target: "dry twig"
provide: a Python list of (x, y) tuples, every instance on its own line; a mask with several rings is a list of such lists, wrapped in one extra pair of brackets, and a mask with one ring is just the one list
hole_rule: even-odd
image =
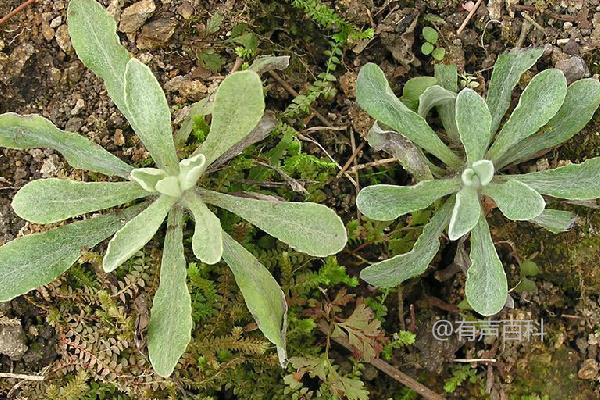
[(0, 20), (0, 25), (6, 23), (9, 19), (13, 17), (23, 10), (37, 1), (38, 0), (27, 0), (6, 15), (2, 18)]

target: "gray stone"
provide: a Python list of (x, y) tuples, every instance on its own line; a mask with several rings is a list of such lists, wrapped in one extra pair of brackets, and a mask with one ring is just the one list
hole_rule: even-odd
[[(28, 348), (25, 342), (25, 336), (22, 327), (18, 321), (12, 322), (3, 322), (0, 319), (0, 353), (8, 356), (13, 360), (17, 360), (23, 357)], [(13, 320), (7, 320), (8, 321), (15, 321)]]
[(130, 6), (123, 11), (120, 18), (119, 31), (129, 34), (133, 33), (139, 29), (156, 10), (156, 6), (153, 0), (142, 0)]
[(166, 44), (175, 32), (177, 22), (173, 19), (161, 18), (150, 22), (143, 27), (137, 41), (137, 47), (140, 49), (148, 49), (160, 47)]
[(577, 56), (573, 56), (563, 60), (558, 61), (555, 66), (557, 68), (563, 71), (567, 80), (569, 84), (575, 81), (589, 76), (590, 72), (585, 62), (581, 57)]

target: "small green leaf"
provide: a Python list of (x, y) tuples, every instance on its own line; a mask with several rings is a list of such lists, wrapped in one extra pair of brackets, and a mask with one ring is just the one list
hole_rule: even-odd
[(498, 162), (498, 169), (515, 162), (523, 162), (535, 157), (542, 151), (564, 143), (584, 128), (591, 119), (600, 105), (600, 82), (596, 79), (590, 78), (577, 81), (568, 87), (565, 100), (559, 111), (541, 131), (536, 134), (525, 139), (511, 148)]
[(252, 71), (245, 71), (232, 74), (223, 81), (216, 92), (210, 132), (200, 151), (206, 156), (206, 165), (209, 165), (234, 145), (246, 137), (257, 125), (263, 115), (265, 106), (262, 83), (258, 74)]
[(159, 181), (167, 177), (166, 172), (160, 169), (154, 168), (138, 168), (131, 171), (130, 175), (130, 179), (138, 184), (145, 190), (149, 192), (156, 192), (156, 186)]
[(460, 92), (456, 98), (456, 125), (459, 133), (460, 139), (465, 149), (467, 157), (467, 163), (470, 165), (474, 162), (481, 160), (484, 156), (492, 136), (491, 129), (492, 118), (484, 99), (471, 89), (465, 88)]
[(404, 186), (388, 185), (382, 184), (369, 186), (361, 190), (357, 197), (356, 202), (358, 209), (366, 216), (371, 219), (385, 221), (393, 220), (398, 217), (408, 213), (426, 208), (438, 199), (449, 194), (457, 192), (460, 188), (460, 182), (456, 179), (446, 179), (444, 180), (430, 180), (422, 181), (413, 186)]
[(424, 228), (422, 233), (417, 240), (412, 250), (407, 253), (399, 255), (387, 260), (373, 264), (361, 271), (360, 277), (368, 283), (377, 287), (391, 288), (396, 286), (408, 279), (422, 274), (427, 268), (439, 250), (440, 245), (439, 239), (449, 222), (454, 202), (453, 199), (449, 199), (434, 215), (429, 222)]
[(595, 199), (600, 197), (600, 162), (600, 157), (596, 157), (579, 164), (572, 164), (554, 169), (519, 175), (509, 175), (505, 177), (508, 179), (515, 179), (527, 185), (541, 194), (545, 194), (553, 197), (574, 200), (588, 200)]
[(529, 49), (514, 49), (509, 52), (499, 56), (494, 66), (486, 100), (492, 117), (491, 133), (496, 133), (501, 121), (510, 105), (513, 90), (519, 81), (523, 73), (533, 66), (542, 55), (545, 49), (541, 48), (533, 48)]
[(223, 67), (225, 63), (225, 59), (221, 55), (217, 53), (212, 50), (208, 50), (198, 54), (198, 59), (201, 65), (208, 70), (214, 73), (219, 72)]
[(213, 34), (218, 32), (219, 31), (224, 20), (224, 18), (223, 14), (217, 12), (209, 18), (206, 25), (206, 31), (208, 35)]
[(5, 302), (38, 287), (48, 284), (73, 265), (80, 256), (81, 252), (91, 248), (112, 235), (128, 220), (136, 215), (140, 210), (140, 205), (124, 210), (66, 225), (43, 233), (33, 234), (21, 237), (10, 242), (0, 248), (0, 302)]
[(407, 108), (393, 93), (382, 70), (376, 64), (370, 63), (362, 67), (358, 77), (356, 94), (359, 105), (375, 119), (402, 134), (418, 146), (437, 157), (450, 167), (457, 168), (462, 164), (461, 159), (446, 146), (421, 116)]
[(535, 262), (534, 262), (530, 260), (525, 260), (520, 264), (520, 268), (521, 274), (522, 276), (531, 277), (536, 276), (540, 273), (540, 269)]
[(175, 208), (169, 212), (160, 271), (160, 283), (153, 300), (148, 329), (148, 352), (151, 363), (157, 374), (163, 377), (170, 377), (191, 339), (192, 323), (192, 314), (191, 297), (186, 283), (187, 273), (187, 266), (184, 253), (183, 240), (183, 215), (181, 209)]
[(471, 264), (467, 271), (467, 277), (465, 289), (466, 297), (469, 303), (475, 311), (484, 316), (490, 316), (495, 314), (502, 310), (506, 302), (508, 294), (508, 288), (506, 276), (503, 266), (496, 252), (485, 217), (482, 215), (478, 222), (471, 232)]
[(505, 217), (511, 220), (527, 220), (534, 219), (542, 213), (546, 204), (542, 196), (537, 192), (528, 186), (516, 180), (511, 180), (507, 182), (500, 184), (491, 183), (483, 188), (483, 194), (492, 198)]
[(199, 178), (204, 172), (206, 169), (206, 160), (203, 154), (197, 154), (189, 158), (185, 159), (180, 162), (180, 167), (179, 180), (182, 191), (186, 191), (196, 186), (196, 184)]
[[(213, 110), (213, 103), (210, 96), (209, 96), (193, 104), (190, 108), (186, 118), (182, 122), (179, 130), (175, 133), (174, 138), (175, 144), (177, 148), (182, 147), (185, 145), (190, 135), (194, 129), (195, 122), (197, 118), (201, 118), (211, 114)], [(203, 118), (202, 123), (206, 124)]]
[(446, 54), (446, 50), (443, 48), (437, 47), (432, 51), (431, 55), (434, 59), (438, 61), (442, 61), (444, 58)]
[(433, 28), (426, 26), (428, 27), (424, 27), (422, 33), (425, 40), (430, 43), (433, 44), (437, 43), (439, 36), (438, 32)]
[(515, 109), (496, 137), (488, 153), (488, 158), (496, 162), (514, 145), (535, 133), (555, 116), (563, 104), (567, 91), (567, 82), (563, 72), (557, 69), (548, 69), (536, 75), (531, 81), (522, 94)]
[(162, 224), (168, 212), (177, 199), (167, 196), (161, 196), (119, 230), (110, 241), (105, 255), (103, 261), (103, 268), (105, 272), (111, 272), (132, 256), (148, 242), (150, 241)]
[(488, 160), (480, 160), (474, 162), (471, 167), (477, 176), (479, 180), (480, 184), (484, 186), (490, 183), (494, 175), (495, 170), (492, 162)]
[(71, 0), (68, 5), (67, 18), (67, 23), (72, 44), (80, 60), (91, 70), (103, 80), (109, 95), (123, 114), (128, 118), (128, 113), (124, 98), (124, 90), (125, 70), (130, 57), (126, 48), (120, 44), (115, 20), (96, 0)]
[(430, 87), (437, 84), (437, 80), (433, 77), (422, 76), (409, 79), (403, 86), (403, 92), (402, 96), (400, 100), (410, 109), (414, 111), (417, 111), (419, 104), (420, 96)]
[(53, 223), (90, 212), (101, 210), (126, 203), (149, 194), (137, 184), (133, 182), (123, 182), (111, 183), (107, 182), (89, 183), (63, 179), (52, 178), (33, 181), (24, 186), (15, 196), (12, 203), (12, 207), (17, 215), (31, 222), (43, 224)]
[(199, 191), (201, 198), (206, 202), (225, 209), (236, 214), (295, 249), (313, 256), (325, 256), (337, 253), (345, 246), (347, 238), (345, 227), (338, 215), (332, 210), (323, 205), (312, 203), (300, 203), (269, 201), (238, 197), (210, 191)]
[(22, 116), (12, 113), (0, 114), (0, 146), (14, 149), (49, 148), (60, 152), (72, 167), (100, 173), (110, 176), (117, 176), (128, 178), (130, 172), (133, 168), (95, 143), (84, 137), (75, 133), (60, 130), (49, 121), (39, 115)]
[(435, 49), (434, 45), (428, 42), (424, 42), (421, 47), (421, 50), (422, 54), (426, 55), (430, 55), (434, 50)]
[(250, 253), (242, 246), (230, 237), (227, 233), (223, 232), (223, 258), (230, 268), (241, 291), (247, 306), (258, 326), (268, 340), (276, 345), (280, 363), (283, 367), (287, 363), (286, 344), (287, 314), (287, 306), (284, 294), (278, 284), (266, 268)]
[(195, 223), (195, 230), (192, 239), (192, 249), (197, 258), (203, 262), (209, 264), (214, 264), (220, 261), (223, 253), (223, 245), (221, 223), (215, 214), (210, 211), (210, 210), (196, 193), (192, 193), (186, 197), (185, 202), (186, 206), (192, 213)]
[(455, 241), (472, 230), (477, 225), (481, 212), (481, 206), (479, 200), (479, 195), (476, 189), (469, 187), (464, 187), (456, 194), (456, 200), (449, 225), (449, 238), (451, 241)]
[(140, 138), (158, 166), (171, 174), (178, 174), (178, 160), (173, 138), (171, 124), (171, 113), (164, 93), (158, 82), (149, 67), (135, 59), (131, 59), (126, 66), (125, 79), (125, 102), (129, 112), (128, 118), (136, 133)]
[(571, 229), (576, 224), (577, 217), (574, 213), (566, 211), (551, 209), (545, 209), (540, 215), (529, 221), (548, 230), (553, 233), (557, 234)]

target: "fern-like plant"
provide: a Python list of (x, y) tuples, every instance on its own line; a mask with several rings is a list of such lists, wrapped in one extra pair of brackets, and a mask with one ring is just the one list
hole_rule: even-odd
[(342, 220), (331, 210), (319, 204), (277, 202), (232, 196), (197, 187), (197, 183), (210, 165), (231, 157), (230, 151), (251, 133), (263, 116), (265, 106), (262, 83), (258, 75), (250, 70), (232, 74), (221, 83), (214, 97), (210, 133), (202, 145), (190, 158), (179, 161), (172, 134), (171, 115), (164, 92), (149, 68), (131, 56), (119, 41), (114, 20), (96, 0), (71, 0), (68, 9), (68, 25), (73, 46), (82, 62), (103, 80), (109, 95), (130, 123), (156, 163), (157, 168), (134, 168), (80, 135), (60, 130), (49, 121), (37, 115), (25, 116), (9, 113), (0, 116), (0, 146), (18, 149), (45, 147), (59, 151), (73, 167), (122, 178), (124, 182), (85, 182), (57, 179), (47, 179), (30, 182), (17, 193), (12, 204), (16, 214), (30, 222), (48, 224), (145, 198), (145, 202), (128, 208), (65, 225), (49, 231), (19, 238), (0, 248), (0, 301), (6, 301), (50, 282), (70, 267), (80, 256), (82, 249), (90, 248), (112, 236), (103, 260), (104, 271), (112, 272), (150, 241), (167, 218), (167, 226), (160, 275), (160, 286), (154, 298), (148, 333), (149, 357), (156, 372), (162, 376), (170, 376), (190, 340), (192, 327), (191, 300), (187, 286), (183, 239), (184, 211), (189, 209), (195, 221), (192, 249), (197, 258), (206, 263), (213, 264), (223, 259), (231, 268), (248, 307), (265, 336), (277, 346), (281, 362), (285, 363), (286, 305), (284, 295), (276, 281), (258, 260), (221, 229), (220, 220), (206, 205), (214, 205), (237, 214), (296, 249), (314, 256), (324, 256), (336, 253), (345, 245), (346, 235)]
[[(483, 196), (491, 198), (507, 219), (533, 222), (555, 233), (570, 229), (576, 216), (566, 211), (547, 209), (543, 195), (573, 200), (588, 200), (600, 197), (600, 157), (550, 170), (523, 174), (509, 175), (504, 167), (531, 159), (574, 136), (589, 122), (600, 103), (600, 84), (597, 79), (582, 79), (568, 86), (563, 73), (556, 69), (548, 69), (534, 76), (523, 92), (517, 105), (505, 123), (501, 124), (504, 115), (510, 106), (512, 92), (522, 74), (542, 56), (543, 49), (512, 50), (499, 57), (494, 67), (486, 99), (467, 87), (456, 95), (456, 68), (438, 68), (438, 84), (427, 88), (420, 97), (418, 112), (411, 111), (393, 93), (381, 69), (375, 64), (366, 64), (360, 72), (357, 84), (357, 100), (360, 106), (378, 121), (394, 131), (384, 131), (376, 125), (368, 137), (372, 145), (389, 150), (420, 182), (413, 186), (375, 185), (364, 188), (357, 197), (357, 206), (367, 217), (377, 220), (392, 220), (402, 215), (428, 207), (437, 200), (449, 196), (427, 224), (410, 252), (370, 265), (361, 272), (361, 277), (371, 284), (381, 287), (393, 287), (424, 272), (439, 249), (439, 239), (446, 228), (452, 242), (471, 232), (470, 266), (467, 271), (466, 298), (475, 311), (486, 316), (499, 312), (505, 304), (508, 294), (507, 281), (503, 266), (495, 250), (482, 206)], [(424, 120), (429, 111), (436, 106), (446, 133), (444, 142)], [(433, 164), (423, 153), (429, 153), (445, 165), (445, 169)], [(463, 148), (457, 152), (450, 147)]]

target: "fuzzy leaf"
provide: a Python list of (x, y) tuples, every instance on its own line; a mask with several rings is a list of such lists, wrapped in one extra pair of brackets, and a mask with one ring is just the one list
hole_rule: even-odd
[(563, 72), (557, 69), (547, 69), (534, 77), (523, 92), (515, 109), (496, 137), (488, 153), (488, 158), (496, 162), (514, 145), (535, 133), (555, 116), (564, 102), (567, 91), (567, 82)]
[(132, 256), (139, 250), (149, 241), (150, 241), (162, 224), (169, 210), (175, 202), (175, 198), (162, 195), (149, 206), (119, 230), (110, 241), (105, 255), (103, 261), (103, 268), (105, 272), (111, 272)]
[(483, 188), (483, 194), (492, 198), (498, 207), (506, 217), (511, 220), (527, 220), (534, 219), (542, 213), (546, 204), (542, 196), (537, 192), (528, 186), (516, 180), (511, 180), (507, 182), (500, 184), (491, 183)]
[(90, 212), (101, 210), (126, 203), (149, 194), (137, 184), (132, 182), (121, 182), (113, 183), (105, 182), (91, 183), (62, 179), (51, 178), (32, 181), (19, 190), (13, 199), (12, 206), (17, 215), (31, 222), (43, 224), (53, 223)]
[(214, 104), (211, 96), (209, 96), (191, 105), (184, 120), (181, 122), (179, 130), (174, 135), (174, 141), (177, 148), (184, 146), (189, 138), (194, 128), (196, 118), (206, 116), (212, 113)]
[(404, 186), (388, 185), (382, 184), (369, 186), (361, 190), (357, 197), (356, 202), (358, 209), (366, 216), (371, 219), (385, 221), (392, 220), (400, 216), (408, 213), (426, 208), (436, 200), (446, 195), (457, 192), (460, 188), (460, 182), (456, 179), (447, 179), (443, 180), (433, 180), (421, 181), (417, 185), (409, 186)]
[(439, 85), (448, 90), (455, 93), (458, 91), (458, 77), (457, 66), (454, 64), (434, 64), (434, 75)]
[(290, 63), (290, 56), (274, 56), (268, 55), (266, 56), (260, 56), (256, 57), (254, 61), (250, 67), (250, 69), (254, 71), (260, 75), (267, 72), (275, 70), (283, 70), (287, 69)]
[(210, 211), (210, 210), (195, 192), (185, 198), (186, 207), (191, 211), (195, 221), (195, 230), (192, 239), (192, 249), (197, 258), (203, 262), (209, 264), (214, 264), (220, 261), (223, 253), (223, 244), (221, 226), (220, 222), (216, 215)]
[(382, 70), (376, 64), (370, 63), (362, 67), (358, 76), (356, 93), (358, 104), (375, 119), (402, 134), (418, 146), (437, 157), (449, 166), (458, 168), (461, 164), (461, 160), (441, 140), (421, 116), (407, 108), (395, 95), (391, 89)]
[(456, 200), (449, 225), (449, 240), (454, 241), (471, 231), (475, 225), (477, 225), (481, 212), (481, 206), (479, 200), (479, 195), (476, 189), (469, 187), (464, 187), (456, 194)]
[(475, 311), (484, 316), (488, 316), (493, 315), (501, 311), (505, 304), (507, 299), (508, 291), (507, 281), (503, 266), (496, 252), (485, 217), (482, 215), (478, 222), (471, 232), (471, 264), (467, 271), (467, 277), (465, 291), (467, 300), (473, 309)]
[(158, 182), (167, 177), (166, 172), (160, 169), (154, 168), (137, 168), (132, 170), (129, 177), (131, 181), (135, 182), (145, 190), (149, 192), (156, 192), (156, 186)]
[(488, 90), (486, 101), (492, 117), (491, 133), (496, 133), (501, 121), (509, 107), (513, 90), (519, 81), (523, 73), (533, 66), (542, 55), (545, 50), (542, 48), (533, 48), (529, 49), (514, 49), (509, 52), (499, 56), (494, 66)]
[(262, 83), (259, 76), (255, 72), (247, 70), (242, 72), (237, 72), (227, 77), (220, 85), (215, 96), (210, 133), (201, 147), (201, 153), (206, 156), (206, 165), (209, 165), (228, 150), (247, 136), (257, 125), (263, 115), (265, 106)]
[(266, 268), (249, 252), (223, 231), (223, 258), (230, 268), (241, 291), (247, 306), (258, 326), (268, 340), (276, 345), (280, 363), (283, 367), (287, 363), (286, 344), (287, 314), (287, 306), (284, 294), (276, 281)]
[(434, 179), (428, 164), (428, 160), (420, 149), (404, 136), (394, 131), (386, 131), (380, 128), (376, 121), (369, 131), (366, 138), (370, 146), (376, 151), (384, 151), (397, 159), (400, 163), (417, 181)]
[(429, 87), (420, 95), (419, 100), (418, 113), (421, 117), (425, 118), (431, 110), (435, 107), (446, 104), (451, 104), (455, 102), (457, 95), (454, 93), (438, 85), (434, 85)]
[(577, 219), (577, 217), (573, 212), (551, 209), (545, 209), (540, 215), (529, 221), (556, 234), (567, 231), (573, 227)]
[(128, 220), (136, 215), (141, 210), (140, 205), (124, 210), (70, 224), (42, 233), (27, 235), (14, 240), (0, 247), (0, 302), (5, 302), (38, 287), (48, 284), (69, 268), (80, 256), (82, 251), (93, 247), (113, 234)]
[(61, 153), (72, 167), (100, 173), (110, 176), (117, 176), (128, 178), (130, 172), (133, 168), (95, 143), (84, 137), (75, 133), (60, 130), (48, 120), (38, 115), (22, 116), (12, 113), (0, 114), (0, 146), (14, 149), (49, 148)]
[(596, 157), (579, 164), (572, 164), (554, 169), (519, 175), (510, 175), (505, 177), (509, 179), (515, 179), (527, 185), (541, 194), (545, 194), (553, 197), (574, 200), (588, 200), (595, 199), (600, 197), (600, 162), (600, 157)]
[(486, 185), (490, 183), (493, 178), (495, 170), (494, 171), (494, 166), (492, 162), (488, 160), (481, 160), (473, 162), (471, 168), (477, 175), (480, 181), (481, 185)]
[(176, 174), (178, 170), (178, 159), (173, 138), (171, 124), (171, 113), (164, 93), (158, 82), (149, 67), (134, 58), (127, 63), (125, 74), (125, 101), (129, 114), (129, 121), (158, 166), (171, 174)]
[(482, 97), (471, 89), (465, 88), (460, 92), (456, 98), (456, 125), (459, 133), (460, 139), (465, 149), (467, 157), (467, 163), (470, 165), (475, 162), (481, 160), (484, 156), (490, 141), (492, 135), (491, 128), (492, 118), (487, 105)]
[(240, 216), (272, 236), (273, 236), (297, 250), (315, 256), (325, 256), (337, 253), (345, 246), (347, 238), (345, 227), (340, 218), (330, 209), (323, 205), (312, 203), (283, 202), (260, 200), (238, 197), (210, 191), (200, 191), (200, 196), (206, 202), (225, 209)]
[(80, 60), (91, 70), (103, 80), (109, 95), (122, 113), (128, 118), (128, 113), (124, 98), (124, 90), (125, 70), (130, 57), (126, 48), (120, 44), (115, 20), (96, 0), (71, 0), (68, 5), (67, 18), (69, 32), (72, 44)]
[(596, 79), (590, 78), (577, 81), (568, 87), (564, 103), (558, 112), (540, 132), (525, 139), (510, 149), (498, 162), (500, 168), (515, 162), (523, 162), (535, 157), (545, 150), (564, 143), (582, 130), (591, 119), (600, 105), (600, 82)]
[(412, 250), (407, 253), (399, 255), (387, 260), (373, 264), (361, 271), (360, 277), (368, 283), (377, 287), (382, 287), (389, 288), (397, 286), (406, 280), (421, 274), (425, 271), (439, 250), (439, 239), (449, 222), (454, 202), (451, 198), (436, 212), (429, 222), (423, 229), (422, 233), (417, 240)]
[(183, 214), (180, 209), (175, 208), (169, 212), (160, 271), (160, 283), (153, 300), (148, 329), (148, 350), (150, 361), (157, 374), (163, 377), (170, 376), (191, 339), (192, 323), (192, 314), (191, 297), (186, 283), (187, 275), (187, 266), (184, 254), (183, 239)]

